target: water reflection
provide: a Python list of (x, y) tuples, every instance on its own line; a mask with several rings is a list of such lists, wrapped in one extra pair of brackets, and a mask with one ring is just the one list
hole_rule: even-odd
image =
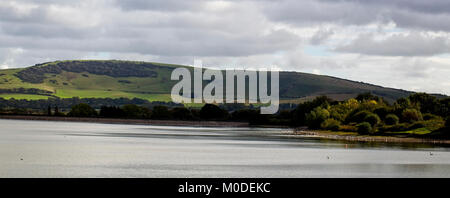
[(289, 129), (252, 128), (182, 127), (109, 124), (5, 120), (0, 120), (0, 177), (450, 177), (450, 157), (449, 148), (438, 145), (426, 144), (372, 142), (352, 142), (341, 140), (329, 140), (311, 137), (294, 136)]

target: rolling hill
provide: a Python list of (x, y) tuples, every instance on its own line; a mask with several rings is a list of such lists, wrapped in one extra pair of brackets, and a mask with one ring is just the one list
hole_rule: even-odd
[[(44, 63), (25, 68), (0, 70), (0, 97), (22, 99), (44, 99), (51, 97), (69, 98), (73, 97), (88, 98), (118, 98), (122, 97), (146, 99), (150, 101), (171, 101), (170, 94), (172, 86), (177, 82), (170, 80), (171, 71), (177, 67), (186, 67), (192, 71), (193, 67), (178, 65), (147, 62), (109, 60), (105, 61), (97, 60), (70, 60)], [(280, 99), (284, 102), (297, 102), (310, 99), (320, 95), (326, 95), (336, 100), (343, 100), (355, 96), (360, 93), (368, 92), (383, 97), (389, 101), (393, 101), (398, 98), (407, 96), (413, 93), (408, 91), (383, 87), (334, 77), (296, 72), (280, 72)]]

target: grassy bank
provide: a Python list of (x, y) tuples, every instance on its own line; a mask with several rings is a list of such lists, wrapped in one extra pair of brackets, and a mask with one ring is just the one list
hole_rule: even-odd
[(374, 142), (397, 143), (416, 143), (437, 144), (441, 144), (450, 145), (450, 140), (442, 139), (436, 139), (428, 137), (422, 137), (417, 136), (413, 137), (403, 136), (405, 135), (391, 134), (379, 135), (375, 136), (361, 135), (355, 132), (342, 132), (330, 131), (314, 130), (298, 129), (294, 129), (294, 134), (299, 135), (311, 137), (315, 137), (327, 139), (338, 140), (350, 141), (367, 142)]

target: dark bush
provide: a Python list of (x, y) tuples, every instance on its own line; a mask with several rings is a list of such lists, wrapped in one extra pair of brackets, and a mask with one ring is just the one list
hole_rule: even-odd
[(285, 126), (290, 124), (290, 120), (277, 118), (273, 117), (269, 117), (271, 118), (268, 118), (268, 122), (264, 123), (261, 124), (265, 125), (263, 124), (270, 125), (274, 125), (283, 126), (283, 125)]
[(190, 110), (194, 120), (200, 120), (200, 109), (192, 109)]
[(428, 120), (437, 119), (441, 119), (441, 117), (440, 116), (429, 113), (425, 113), (424, 115), (423, 113), (423, 120)]
[(154, 108), (153, 106), (152, 112), (151, 119), (160, 119), (158, 120), (170, 119), (171, 117), (171, 115), (167, 107), (165, 106), (155, 106)]
[(257, 114), (250, 118), (249, 123), (249, 124), (254, 125), (266, 125), (270, 123), (271, 121), (271, 119), (272, 115), (266, 114), (261, 114), (258, 112)]
[(125, 115), (124, 111), (120, 108), (115, 106), (102, 106), (100, 110), (100, 115), (101, 117), (110, 118), (121, 118), (125, 117)]
[(399, 123), (399, 118), (394, 114), (388, 114), (385, 118), (385, 123), (388, 125), (395, 125)]
[(233, 112), (232, 111), (231, 118), (232, 120), (237, 121), (249, 121), (253, 118), (259, 114), (259, 112), (258, 110), (248, 109), (243, 109), (241, 110), (237, 110)]
[(126, 117), (129, 118), (138, 118), (140, 113), (140, 109), (139, 106), (132, 104), (127, 104), (122, 107), (122, 109), (124, 112)]
[(334, 119), (327, 119), (321, 123), (321, 128), (324, 129), (335, 131), (338, 131), (340, 127), (340, 122)]
[(391, 112), (391, 109), (387, 107), (381, 107), (377, 108), (372, 112), (378, 115), (380, 117), (378, 118), (383, 118)]
[(370, 113), (372, 114), (368, 114), (364, 119), (364, 121), (369, 123), (373, 126), (377, 125), (380, 121), (380, 119), (377, 114)]
[(411, 122), (419, 121), (423, 119), (422, 116), (421, 112), (415, 109), (405, 109), (402, 113), (402, 119), (403, 121), (413, 123)]
[(172, 118), (176, 119), (177, 120), (192, 120), (193, 118), (193, 116), (190, 110), (184, 107), (176, 107), (171, 110)]
[(82, 103), (72, 106), (71, 110), (68, 115), (74, 117), (93, 117), (97, 116), (97, 112), (90, 106), (87, 104)]
[(411, 102), (412, 103), (417, 105), (420, 107), (420, 111), (424, 113), (434, 113), (438, 112), (440, 104), (436, 97), (425, 93), (416, 93), (409, 96), (408, 97)]
[(227, 117), (228, 116), (228, 112), (222, 109), (216, 105), (212, 104), (205, 104), (201, 109), (199, 113), (200, 113), (200, 117), (204, 119), (223, 119)]
[(65, 116), (65, 114), (59, 111), (59, 110), (58, 106), (55, 106), (54, 110), (54, 114), (52, 115), (57, 116)]
[(385, 126), (383, 127), (383, 131), (389, 131), (393, 132), (404, 131), (408, 130), (409, 125), (406, 123), (398, 123), (400, 124), (396, 124), (391, 126)]
[(372, 127), (370, 123), (366, 122), (363, 122), (361, 123), (357, 125), (356, 124), (357, 130), (357, 132), (360, 134), (368, 134), (372, 132)]
[(292, 111), (293, 117), (293, 124), (297, 126), (302, 126), (307, 125), (306, 116), (308, 114), (315, 108), (318, 107), (327, 107), (332, 101), (331, 99), (325, 96), (319, 96), (314, 99), (314, 100), (301, 103), (297, 105), (296, 109)]
[(400, 110), (402, 111), (408, 108), (411, 108), (412, 106), (412, 105), (409, 99), (407, 98), (400, 98), (394, 103), (394, 107), (396, 110)]
[(290, 119), (292, 118), (292, 114), (291, 111), (287, 110), (280, 110), (278, 114), (277, 113), (277, 118), (280, 119), (286, 119), (284, 120)]
[(417, 129), (419, 128), (423, 128), (427, 126), (422, 122), (418, 121), (420, 122), (416, 122), (409, 126), (408, 129), (409, 130)]
[(373, 100), (378, 101), (379, 99), (379, 97), (371, 94), (370, 92), (368, 92), (364, 93), (358, 94), (356, 98), (355, 99), (359, 101), (364, 101)]
[(147, 119), (151, 117), (151, 112), (148, 108), (139, 106), (134, 104), (127, 104), (122, 107), (122, 109), (126, 118), (145, 119)]
[(444, 127), (445, 127), (445, 121), (441, 118), (437, 119), (433, 119), (424, 121), (417, 121), (410, 125), (408, 129), (409, 130), (411, 130), (419, 128), (426, 128), (432, 131), (440, 129)]
[(325, 121), (330, 115), (329, 111), (325, 109), (320, 107), (317, 107), (309, 113), (306, 117), (306, 122), (309, 128), (320, 128), (321, 123)]
[(367, 115), (372, 114), (371, 112), (367, 111), (363, 110), (365, 111), (357, 111), (350, 113), (347, 119), (347, 123), (356, 122), (354, 123), (359, 123), (364, 122), (364, 118), (365, 119)]

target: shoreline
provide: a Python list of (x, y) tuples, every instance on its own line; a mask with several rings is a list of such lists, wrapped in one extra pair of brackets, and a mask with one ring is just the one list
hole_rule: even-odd
[(294, 134), (297, 135), (327, 139), (336, 140), (341, 140), (353, 142), (369, 142), (392, 143), (414, 143), (437, 144), (443, 144), (450, 145), (450, 140), (446, 139), (434, 139), (428, 138), (406, 137), (384, 136), (377, 136), (357, 135), (352, 132), (344, 132), (344, 134), (331, 131), (321, 131), (298, 129), (294, 129)]
[(110, 124), (126, 124), (149, 125), (153, 125), (176, 126), (182, 126), (205, 127), (216, 127), (220, 126), (235, 127), (247, 127), (250, 125), (245, 122), (236, 122), (214, 121), (194, 121), (172, 120), (155, 120), (133, 119), (109, 118), (94, 118), (72, 117), (68, 117), (46, 116), (37, 116), (15, 115), (0, 115), (0, 119), (23, 120), (49, 121), (56, 121), (79, 122), (99, 123)]
[[(0, 119), (21, 120), (52, 121), (81, 122), (95, 123), (114, 124), (160, 125), (165, 126), (180, 126), (203, 127), (253, 127), (276, 128), (290, 128), (285, 126), (257, 125), (253, 126), (246, 122), (207, 121), (194, 121), (172, 120), (155, 120), (133, 119), (109, 118), (93, 118), (71, 117), (43, 116), (15, 115), (0, 115)], [(415, 143), (438, 144), (443, 144), (450, 145), (450, 140), (442, 139), (436, 139), (412, 137), (379, 136), (373, 136), (361, 135), (351, 132), (337, 132), (329, 131), (311, 130), (304, 127), (292, 128), (292, 135), (319, 138), (333, 140), (340, 140), (354, 142), (369, 142), (392, 143)]]

